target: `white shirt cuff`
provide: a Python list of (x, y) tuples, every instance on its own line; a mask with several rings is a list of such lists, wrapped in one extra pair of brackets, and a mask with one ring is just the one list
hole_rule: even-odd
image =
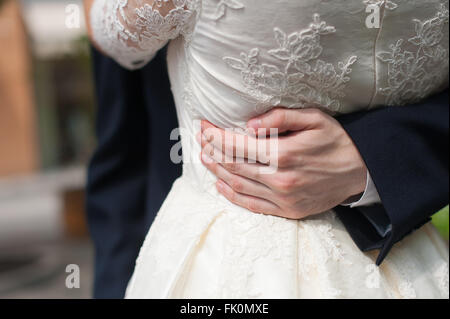
[(363, 194), (359, 200), (355, 202), (351, 203), (342, 204), (342, 206), (350, 206), (351, 208), (363, 206), (369, 206), (377, 203), (381, 203), (381, 199), (375, 186), (368, 170), (367, 171), (366, 187)]
[[(351, 203), (342, 204), (342, 206), (349, 206), (352, 208), (365, 206), (369, 206), (377, 203), (381, 203), (381, 199), (371, 177), (369, 172), (367, 170), (367, 179), (365, 192), (359, 200), (355, 202)], [(384, 238), (392, 230), (392, 226), (389, 219), (385, 214), (381, 214), (377, 211), (378, 212), (368, 211), (362, 211), (362, 213), (368, 220), (376, 230), (380, 236)]]

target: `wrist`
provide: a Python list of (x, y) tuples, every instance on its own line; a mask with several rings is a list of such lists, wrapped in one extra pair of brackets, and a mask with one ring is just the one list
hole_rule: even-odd
[(349, 205), (357, 202), (360, 201), (360, 200), (364, 194), (364, 192), (362, 192), (356, 195), (351, 196), (341, 203), (341, 205)]
[(355, 171), (354, 177), (349, 181), (349, 185), (351, 185), (348, 195), (348, 199), (360, 198), (364, 193), (367, 188), (368, 180), (368, 170), (363, 161), (362, 164)]
[(346, 154), (348, 171), (347, 172), (347, 179), (346, 177), (348, 188), (348, 193), (346, 194), (348, 199), (356, 197), (360, 197), (365, 191), (367, 185), (368, 177), (368, 170), (364, 160), (359, 152), (358, 148), (356, 146), (353, 141), (344, 129), (342, 127), (343, 136), (344, 154)]

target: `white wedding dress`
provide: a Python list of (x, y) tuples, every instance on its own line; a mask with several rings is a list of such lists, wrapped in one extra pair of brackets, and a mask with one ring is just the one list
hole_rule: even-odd
[[(135, 271), (127, 290), (127, 298), (449, 298), (448, 247), (431, 225), (427, 225), (398, 243), (379, 268), (375, 266), (377, 252), (363, 253), (356, 246), (333, 211), (300, 221), (255, 214), (234, 205), (218, 194), (214, 185), (216, 179), (199, 161), (200, 147), (194, 139), (198, 129), (195, 120), (206, 119), (218, 126), (226, 128), (245, 127), (246, 121), (277, 106), (296, 108), (319, 107), (331, 114), (346, 113), (388, 105), (396, 107), (422, 99), (448, 86), (448, 0), (141, 0), (96, 0), (91, 15), (94, 39), (105, 52), (129, 69), (142, 67), (169, 41), (168, 61), (170, 76), (181, 128), (184, 165), (183, 175), (175, 183), (148, 234), (136, 263)], [(373, 19), (365, 19), (373, 13)]]

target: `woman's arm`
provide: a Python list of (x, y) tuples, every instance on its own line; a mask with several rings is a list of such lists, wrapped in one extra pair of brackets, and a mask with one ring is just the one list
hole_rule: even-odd
[(92, 32), (90, 17), (90, 14), (91, 10), (94, 0), (84, 0), (84, 8), (87, 31), (89, 38), (90, 39), (92, 44), (94, 45), (96, 49), (100, 50), (100, 49), (93, 39)]
[(129, 69), (136, 69), (142, 67), (150, 61), (159, 49), (165, 46), (168, 41), (189, 32), (195, 23), (197, 14), (196, 5), (201, 0), (84, 0), (88, 32), (93, 43), (99, 50), (113, 58), (120, 64)]

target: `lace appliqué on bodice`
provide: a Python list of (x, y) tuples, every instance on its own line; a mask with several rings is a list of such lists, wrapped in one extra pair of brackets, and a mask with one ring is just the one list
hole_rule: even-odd
[(275, 65), (259, 62), (260, 49), (254, 48), (248, 53), (241, 53), (240, 58), (230, 57), (224, 57), (224, 61), (232, 68), (241, 71), (241, 76), (248, 93), (264, 106), (282, 106), (292, 108), (298, 108), (310, 106), (324, 107), (333, 111), (339, 111), (340, 107), (339, 99), (345, 96), (344, 89), (350, 80), (351, 66), (357, 61), (357, 56), (352, 56), (345, 62), (339, 62), (337, 70), (333, 64), (319, 59), (323, 50), (321, 43), (322, 36), (332, 34), (336, 32), (335, 28), (321, 21), (319, 14), (315, 14), (309, 28), (288, 35), (278, 27), (274, 29), (275, 37), (278, 47), (267, 52), (285, 65), (282, 69)]
[(197, 17), (199, 0), (159, 0), (149, 1), (133, 0), (95, 0), (91, 12), (91, 19), (93, 38), (104, 52), (112, 57), (126, 68), (133, 69), (141, 67), (150, 61), (156, 53), (160, 49), (170, 40), (174, 39), (180, 35), (187, 36), (191, 33)]
[(227, 8), (234, 9), (243, 9), (244, 5), (239, 1), (241, 0), (216, 0), (214, 1), (218, 1), (214, 15), (211, 16), (210, 19), (217, 21), (221, 19), (225, 16)]
[[(377, 54), (377, 58), (384, 63), (388, 64), (387, 86), (378, 90), (380, 93), (386, 96), (386, 105), (402, 105), (414, 102), (424, 98), (435, 91), (437, 85), (444, 84), (448, 76), (449, 58), (449, 51), (441, 43), (444, 37), (444, 28), (448, 28), (449, 15), (449, 11), (445, 4), (441, 4), (437, 13), (433, 18), (423, 21), (416, 19), (413, 20), (415, 27), (415, 35), (407, 40), (400, 39), (394, 44), (390, 45), (390, 51), (384, 51)], [(408, 50), (403, 47), (408, 43), (413, 46), (413, 50)]]
[(370, 5), (374, 5), (379, 7), (383, 7), (388, 10), (395, 10), (398, 6), (399, 5), (390, 0), (364, 0), (363, 2), (366, 6)]

